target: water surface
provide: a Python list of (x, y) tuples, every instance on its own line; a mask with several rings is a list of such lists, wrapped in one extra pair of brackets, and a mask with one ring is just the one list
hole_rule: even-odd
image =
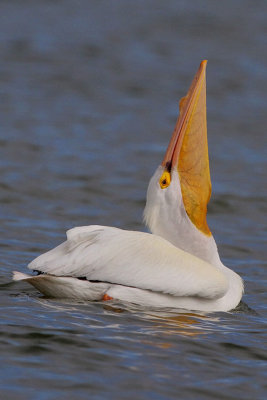
[[(1, 311), (0, 350), (0, 386), (3, 399), (152, 399), (263, 399), (266, 388), (266, 289), (264, 269), (266, 265), (266, 160), (263, 141), (266, 130), (267, 87), (266, 46), (266, 2), (262, 1), (178, 1), (90, 1), (28, 1), (1, 2), (0, 24), (1, 28), (0, 101), (1, 136), (0, 141), (0, 239), (1, 253), (0, 276)], [(12, 270), (26, 271), (26, 266), (33, 258), (64, 240), (66, 230), (75, 226), (91, 224), (111, 225), (127, 229), (145, 230), (142, 220), (146, 189), (150, 177), (162, 158), (176, 119), (179, 98), (184, 95), (200, 62), (204, 57), (209, 59), (207, 75), (209, 147), (210, 151), (213, 194), (209, 209), (209, 224), (216, 239), (223, 262), (242, 276), (245, 282), (244, 303), (236, 311), (227, 313), (197, 314), (175, 310), (151, 310), (128, 304), (57, 301), (42, 298), (35, 289), (23, 283), (10, 283)]]

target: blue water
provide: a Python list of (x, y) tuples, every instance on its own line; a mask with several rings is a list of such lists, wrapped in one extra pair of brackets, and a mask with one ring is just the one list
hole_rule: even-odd
[[(266, 22), (267, 5), (265, 1), (143, 1), (28, 1), (1, 2), (0, 69), (0, 239), (1, 253), (0, 276), (1, 313), (0, 348), (0, 397), (6, 400), (99, 399), (263, 399), (266, 395), (266, 259), (266, 160), (265, 142), (267, 97)], [(144, 230), (142, 217), (148, 180), (162, 159), (176, 119), (179, 99), (184, 95), (201, 60), (209, 59), (207, 74), (208, 130), (213, 193), (209, 208), (209, 224), (217, 242), (223, 262), (242, 276), (245, 283), (245, 296), (238, 310), (227, 313), (195, 314), (172, 310), (147, 309), (128, 304), (57, 301), (43, 298), (36, 290), (23, 283), (11, 283), (11, 270), (27, 271), (26, 266), (33, 258), (64, 240), (66, 230), (74, 226), (93, 224), (111, 225), (128, 229)]]

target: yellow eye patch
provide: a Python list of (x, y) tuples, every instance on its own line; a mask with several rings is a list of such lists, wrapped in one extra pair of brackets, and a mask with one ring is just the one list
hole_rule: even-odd
[(167, 188), (170, 185), (171, 181), (171, 176), (169, 172), (168, 171), (164, 171), (159, 181), (160, 187), (163, 189)]

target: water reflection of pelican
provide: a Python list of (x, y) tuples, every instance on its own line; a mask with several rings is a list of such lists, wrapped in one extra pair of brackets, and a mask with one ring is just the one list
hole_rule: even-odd
[[(173, 335), (190, 336), (196, 337), (202, 335), (210, 334), (218, 324), (222, 317), (209, 314), (188, 312), (184, 310), (171, 309), (162, 311), (161, 309), (152, 308), (149, 310), (145, 307), (140, 306), (127, 302), (123, 303), (112, 301), (113, 302), (93, 303), (94, 306), (100, 306), (100, 308), (109, 313), (122, 314), (122, 320), (118, 320), (119, 325), (123, 323), (124, 315), (132, 315), (140, 320), (144, 322), (146, 333), (150, 332), (152, 339), (143, 339), (142, 342), (158, 347), (167, 348), (172, 347), (172, 344), (168, 341), (168, 337)], [(72, 299), (57, 299), (53, 300), (41, 297), (37, 299), (38, 303), (54, 312), (58, 312), (75, 314), (79, 321), (75, 320), (75, 325), (83, 326), (88, 318), (88, 324), (91, 325), (94, 318), (92, 314), (98, 315), (98, 310), (88, 310), (88, 301), (79, 301)], [(155, 340), (155, 337), (160, 333), (161, 341)]]

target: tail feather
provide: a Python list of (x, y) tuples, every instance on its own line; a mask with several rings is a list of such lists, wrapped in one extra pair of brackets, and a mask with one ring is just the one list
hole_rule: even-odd
[(92, 282), (85, 280), (81, 280), (77, 278), (71, 277), (63, 277), (54, 276), (47, 274), (42, 274), (34, 276), (15, 271), (13, 273), (13, 281), (26, 281), (33, 286), (43, 294), (48, 297), (57, 298), (70, 298), (88, 300), (101, 300), (103, 296), (111, 286), (110, 284), (100, 282), (98, 283)]
[(30, 279), (32, 278), (32, 276), (27, 274), (22, 273), (17, 271), (13, 271), (13, 277), (12, 277), (14, 281), (18, 281)]

